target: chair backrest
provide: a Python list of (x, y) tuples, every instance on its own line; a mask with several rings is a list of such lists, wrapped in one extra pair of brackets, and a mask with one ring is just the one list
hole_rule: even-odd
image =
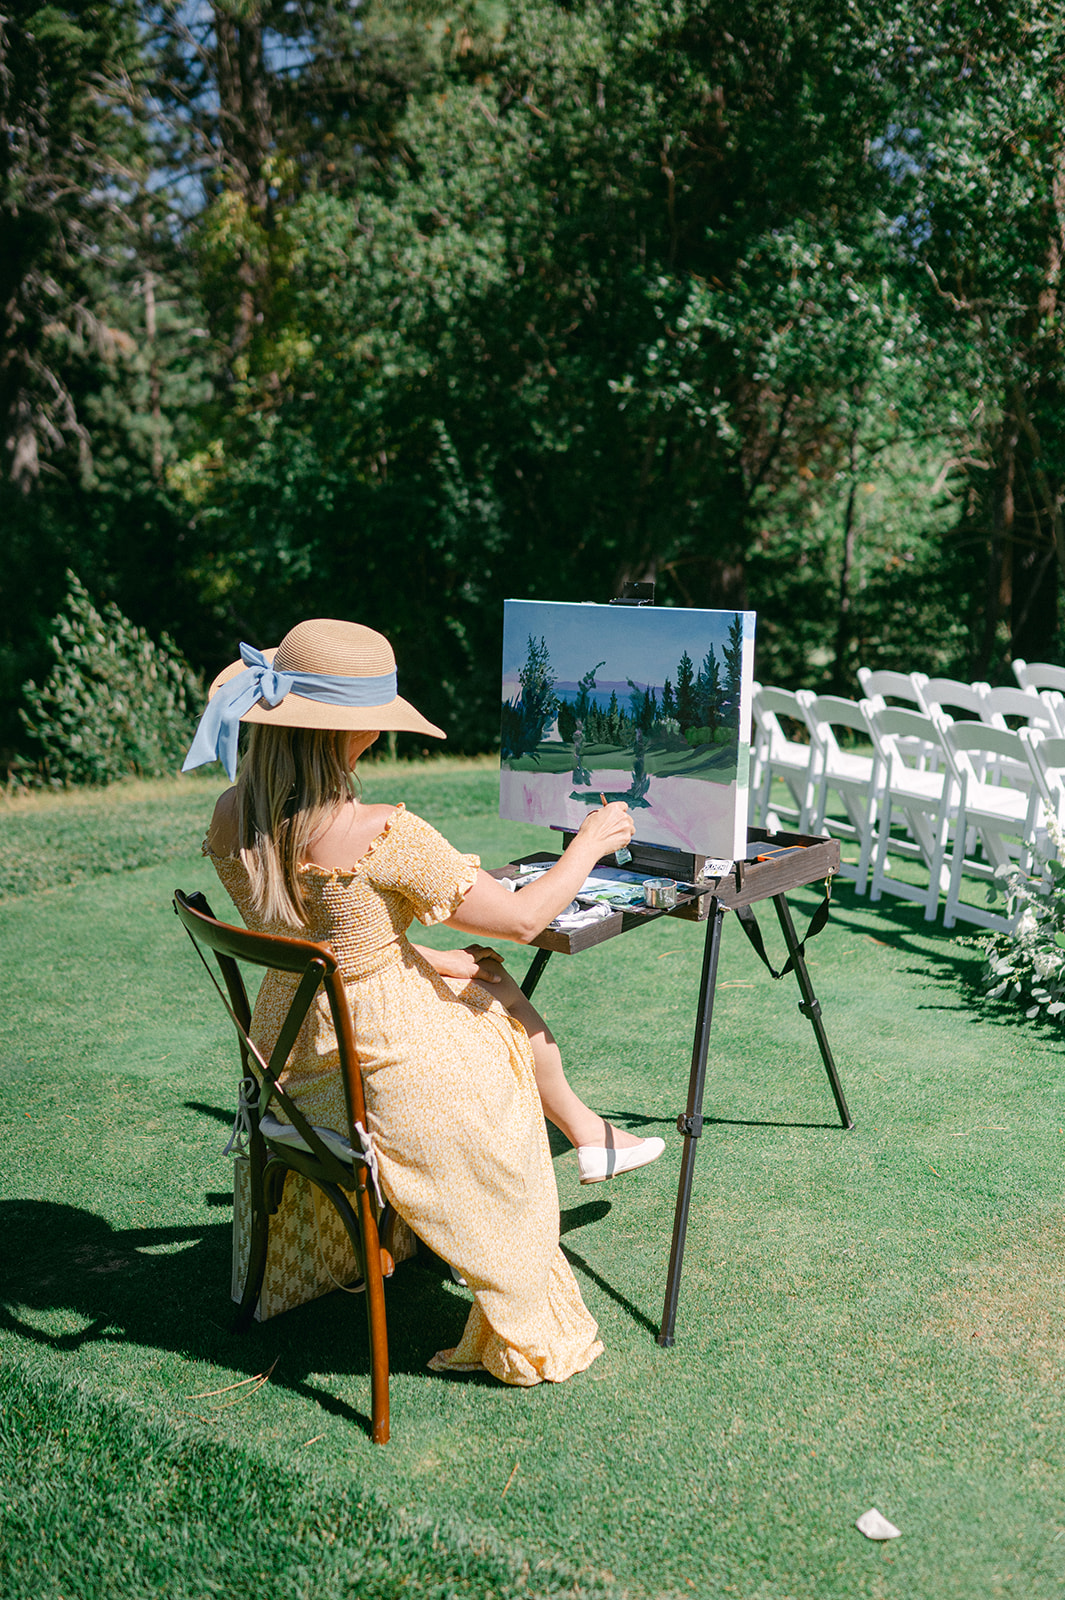
[(776, 716), (784, 715), (806, 727), (804, 704), (811, 697), (808, 691), (793, 691), (770, 685), (758, 685), (755, 690), (755, 696), (763, 712)]
[(1065, 737), (1046, 737), (1036, 728), (1021, 728), (1020, 737), (1025, 748), (1033, 778), (1040, 797), (1059, 822), (1065, 822)]
[(1047, 663), (1028, 663), (1018, 657), (1012, 662), (1013, 671), (1022, 690), (1031, 687), (1038, 691), (1048, 689), (1065, 693), (1065, 667)]
[(955, 777), (962, 785), (967, 781), (983, 781), (981, 775), (983, 761), (1004, 760), (1010, 764), (1011, 774), (1023, 769), (1026, 773), (1029, 769), (1025, 746), (1019, 734), (1007, 728), (1000, 728), (989, 724), (965, 721), (942, 724), (940, 730), (943, 747)]
[[(800, 735), (809, 733), (805, 707), (812, 696), (808, 691), (793, 691), (773, 686), (757, 685), (754, 691), (752, 700), (753, 716), (756, 726), (769, 740), (774, 747), (782, 743), (794, 744), (804, 742)], [(794, 738), (780, 722), (780, 717), (784, 717), (795, 726), (800, 738)]]
[(990, 687), (985, 681), (969, 684), (950, 678), (930, 678), (918, 686), (918, 696), (922, 710), (928, 713), (941, 707), (948, 707), (951, 713), (961, 711), (972, 717), (983, 720), (983, 700)]
[(863, 667), (858, 669), (857, 675), (861, 686), (863, 698), (869, 700), (879, 697), (886, 701), (900, 700), (909, 705), (920, 706), (917, 685), (927, 682), (926, 675), (918, 673), (909, 674), (886, 669), (872, 670)]
[(950, 719), (941, 716), (934, 718), (920, 712), (879, 704), (871, 700), (861, 702), (874, 744), (892, 779), (904, 767), (910, 770), (922, 769), (928, 749), (941, 750), (941, 726)]
[(1022, 721), (1029, 726), (1041, 727), (1056, 737), (1060, 731), (1053, 708), (1039, 695), (1034, 687), (1027, 690), (1009, 687), (990, 688), (984, 696), (984, 720), (998, 726), (1009, 726), (1005, 719), (1009, 717)]
[[(255, 1124), (275, 1099), (331, 1180), (351, 1187), (351, 1170), (328, 1148), (278, 1082), (319, 989), (327, 995), (335, 1031), (349, 1118), (348, 1136), (355, 1151), (360, 1148), (354, 1124), (366, 1125), (366, 1114), (351, 1014), (335, 954), (329, 945), (298, 938), (263, 934), (219, 922), (201, 892), (186, 896), (179, 890), (174, 893), (174, 908), (210, 976), (214, 977), (205, 950), (214, 954), (227, 992), (222, 996), (238, 1036), (244, 1078), (259, 1085), (258, 1095), (246, 1096)], [(299, 975), (299, 982), (268, 1059), (250, 1038), (251, 1011), (241, 965)], [(365, 1165), (355, 1162), (356, 1186), (364, 1190), (367, 1179)]]
[(833, 755), (839, 753), (839, 743), (833, 729), (843, 728), (860, 733), (867, 742), (871, 737), (867, 719), (860, 703), (833, 695), (819, 695), (812, 697), (804, 708), (813, 739), (829, 754)]

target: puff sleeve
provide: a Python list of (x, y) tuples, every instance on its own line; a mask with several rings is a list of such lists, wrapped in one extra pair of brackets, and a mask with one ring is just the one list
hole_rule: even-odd
[(368, 865), (368, 878), (381, 888), (397, 890), (408, 900), (417, 919), (426, 926), (445, 921), (453, 915), (474, 883), (480, 866), (480, 856), (460, 853), (431, 825), (400, 806), (393, 815), (385, 835), (379, 842)]

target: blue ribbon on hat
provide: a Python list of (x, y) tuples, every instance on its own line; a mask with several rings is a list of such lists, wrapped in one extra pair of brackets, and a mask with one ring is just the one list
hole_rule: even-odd
[(231, 780), (235, 779), (240, 719), (262, 699), (272, 708), (291, 693), (322, 703), (348, 707), (371, 707), (391, 703), (397, 696), (396, 672), (369, 677), (277, 672), (260, 651), (242, 642), (239, 653), (247, 669), (220, 686), (208, 703), (182, 767), (183, 773), (217, 759), (222, 762)]

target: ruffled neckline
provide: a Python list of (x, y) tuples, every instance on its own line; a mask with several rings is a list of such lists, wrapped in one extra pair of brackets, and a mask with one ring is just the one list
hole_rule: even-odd
[(350, 876), (385, 844), (400, 814), (406, 812), (405, 802), (400, 801), (395, 806), (381, 831), (373, 838), (365, 851), (348, 867), (327, 867), (311, 862), (302, 862), (297, 870), (301, 873), (308, 872), (322, 875), (327, 877)]

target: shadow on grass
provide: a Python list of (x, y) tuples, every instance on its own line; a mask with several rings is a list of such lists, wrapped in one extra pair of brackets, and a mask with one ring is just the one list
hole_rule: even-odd
[[(99, 1341), (146, 1350), (169, 1351), (253, 1377), (272, 1369), (270, 1382), (314, 1402), (332, 1415), (370, 1430), (370, 1417), (315, 1381), (321, 1373), (365, 1378), (369, 1398), (369, 1357), (364, 1298), (333, 1293), (237, 1335), (229, 1327), (235, 1308), (225, 1295), (230, 1280), (231, 1232), (228, 1218), (208, 1225), (112, 1228), (106, 1220), (88, 1211), (48, 1201), (0, 1201), (0, 1227), (5, 1238), (21, 1241), (0, 1296), (0, 1328), (26, 1342), (69, 1355)], [(453, 1288), (443, 1263), (424, 1250), (417, 1259), (402, 1264), (386, 1286), (390, 1368), (393, 1373), (423, 1374), (432, 1353), (458, 1343), (469, 1309), (469, 1297)], [(561, 1213), (561, 1232), (567, 1235), (602, 1220), (611, 1210), (609, 1201), (595, 1199)], [(642, 1325), (645, 1317), (576, 1256), (574, 1261)], [(210, 1197), (231, 1204), (231, 1195)]]
[(234, 1112), (205, 1103), (196, 1101), (187, 1101), (183, 1103), (184, 1109), (199, 1113), (225, 1126), (232, 1125)]
[(874, 903), (857, 899), (850, 884), (838, 886), (833, 898), (832, 923), (858, 937), (919, 958), (902, 969), (908, 976), (925, 979), (929, 986), (941, 983), (953, 992), (938, 1001), (914, 1002), (913, 1010), (951, 1011), (960, 1017), (964, 1012), (970, 1025), (987, 1025), (1008, 1029), (1022, 1029), (1045, 1042), (1061, 1042), (1062, 1027), (1046, 1015), (1029, 1019), (1019, 1002), (988, 999), (984, 979), (985, 957), (974, 942), (986, 931), (969, 923), (947, 930), (938, 922), (926, 922), (921, 906), (889, 897)]
[(658, 1334), (658, 1327), (631, 1301), (611, 1284), (579, 1254), (567, 1246), (562, 1245), (563, 1254), (573, 1269), (593, 1283), (628, 1315), (634, 1322), (654, 1335)]
[[(25, 1242), (8, 1272), (0, 1305), (0, 1327), (28, 1342), (71, 1354), (96, 1341), (172, 1352), (255, 1376), (275, 1365), (270, 1382), (315, 1401), (333, 1414), (369, 1429), (369, 1416), (309, 1380), (320, 1372), (366, 1377), (368, 1398), (369, 1361), (364, 1299), (332, 1294), (236, 1335), (228, 1327), (235, 1310), (226, 1295), (230, 1278), (231, 1232), (228, 1220), (205, 1226), (115, 1228), (94, 1213), (50, 1202), (18, 1200), (0, 1203), (0, 1222), (7, 1238)], [(414, 1261), (404, 1264), (387, 1286), (390, 1367), (393, 1372), (422, 1372), (433, 1351), (459, 1342), (469, 1303), (449, 1289), (438, 1275)], [(74, 1331), (61, 1326), (75, 1318), (84, 1325)]]
[[(981, 993), (974, 974), (983, 966), (982, 952), (962, 941), (980, 936), (982, 930), (970, 928), (946, 929), (938, 922), (926, 922), (920, 906), (908, 902), (882, 899), (876, 903), (858, 900), (848, 886), (835, 891), (830, 922), (836, 927), (849, 930), (853, 935), (901, 952), (920, 957), (920, 965), (904, 969), (912, 974), (929, 976), (929, 963), (944, 977), (948, 976), (974, 995)], [(870, 922), (875, 925), (875, 933), (870, 931)]]

